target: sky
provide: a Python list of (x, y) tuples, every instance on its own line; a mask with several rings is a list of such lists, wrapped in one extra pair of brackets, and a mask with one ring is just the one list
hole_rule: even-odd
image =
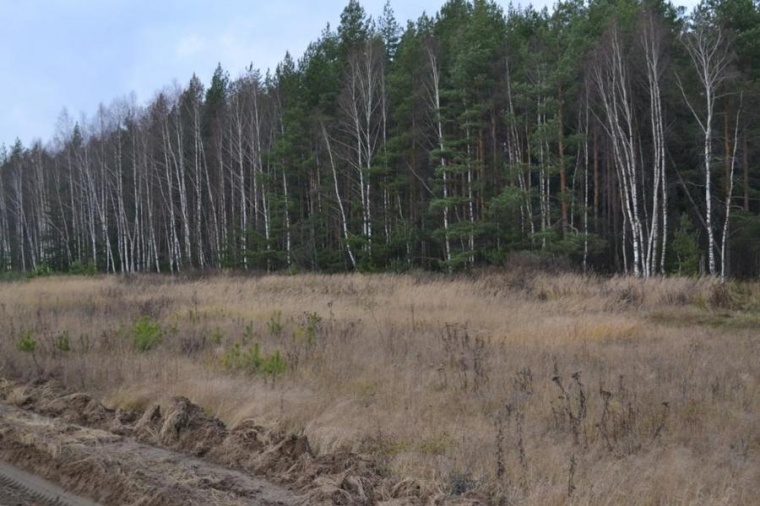
[[(235, 78), (250, 64), (262, 70), (273, 69), (288, 50), (297, 60), (310, 42), (316, 41), (328, 22), (335, 30), (346, 0), (1, 0), (2, 23), (0, 27), (0, 145), (11, 146), (18, 137), (26, 147), (38, 138), (46, 143), (54, 138), (63, 109), (75, 120), (95, 114), (98, 106), (131, 96), (139, 104), (147, 104), (158, 91), (176, 82), (183, 87), (195, 72), (206, 85), (218, 63)], [(424, 12), (434, 15), (445, 0), (390, 0), (397, 20), (403, 28), (409, 18), (415, 20)], [(382, 13), (385, 0), (361, 0), (366, 13), (375, 17)], [(533, 0), (535, 8), (553, 4), (553, 0)], [(507, 1), (497, 0), (506, 9)]]

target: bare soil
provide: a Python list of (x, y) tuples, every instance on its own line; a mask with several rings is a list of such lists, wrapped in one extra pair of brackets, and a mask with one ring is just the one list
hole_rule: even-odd
[(241, 505), (245, 504), (282, 505), (298, 504), (302, 502), (296, 494), (260, 479), (175, 452), (139, 443), (133, 439), (102, 430), (78, 426), (0, 403), (0, 458), (28, 471), (61, 484), (64, 488), (104, 504), (166, 505), (217, 504)]
[(68, 493), (56, 485), (19, 469), (4, 462), (0, 461), (0, 504), (10, 506), (99, 506), (97, 503)]
[[(392, 483), (372, 459), (351, 453), (315, 456), (306, 437), (268, 430), (248, 420), (231, 430), (184, 397), (172, 397), (164, 405), (154, 404), (141, 412), (109, 409), (85, 393), (67, 393), (52, 381), (21, 385), (0, 379), (0, 460), (57, 483), (67, 490), (103, 504), (129, 504), (151, 506), (224, 504), (229, 505), (245, 504), (280, 505), (303, 504), (380, 504), (393, 505), (442, 503), (442, 498), (433, 496), (412, 480)], [(458, 504), (478, 504), (479, 499), (461, 497)]]

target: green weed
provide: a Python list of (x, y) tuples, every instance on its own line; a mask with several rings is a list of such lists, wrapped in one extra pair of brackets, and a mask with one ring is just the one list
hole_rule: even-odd
[(163, 330), (160, 324), (148, 316), (143, 316), (136, 321), (132, 327), (133, 345), (136, 350), (142, 352), (146, 352), (156, 348), (163, 342)]
[(22, 352), (34, 354), (37, 347), (37, 341), (33, 337), (33, 333), (31, 329), (24, 332), (20, 338), (17, 343), (17, 349)]
[(266, 325), (271, 335), (278, 338), (281, 336), (284, 330), (284, 324), (282, 321), (282, 312), (278, 310), (273, 312), (269, 319), (267, 320)]
[(246, 349), (243, 348), (240, 343), (236, 342), (233, 347), (227, 350), (222, 358), (222, 366), (228, 370), (244, 372), (248, 374), (262, 374), (272, 376), (277, 376), (285, 372), (287, 368), (287, 363), (282, 357), (279, 349), (270, 355), (262, 355), (259, 343), (255, 343)]
[(218, 328), (215, 328), (211, 333), (208, 338), (211, 343), (215, 345), (220, 345), (222, 342), (224, 338), (224, 334), (222, 330)]
[(61, 352), (65, 353), (71, 351), (71, 344), (69, 334), (66, 330), (59, 335), (54, 339), (53, 344), (54, 349)]

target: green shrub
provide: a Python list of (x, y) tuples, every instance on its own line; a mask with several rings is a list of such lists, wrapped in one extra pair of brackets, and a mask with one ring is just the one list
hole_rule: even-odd
[(315, 312), (305, 313), (305, 320), (304, 329), (306, 338), (309, 345), (314, 345), (316, 341), (317, 335), (321, 332), (322, 326), (322, 318), (319, 314)]
[[(24, 280), (26, 277), (24, 273), (20, 271), (12, 270), (8, 270), (4, 271), (0, 270), (0, 282), (14, 282)], [(0, 257), (0, 265), (3, 265), (2, 261), (4, 261), (2, 257)]]
[(25, 331), (17, 343), (17, 349), (22, 352), (31, 354), (32, 359), (36, 368), (41, 373), (41, 369), (36, 357), (35, 351), (37, 347), (37, 342), (32, 335), (33, 331), (31, 330), (32, 329)]
[(317, 312), (304, 312), (302, 322), (293, 333), (293, 343), (300, 345), (304, 345), (308, 347), (316, 346), (317, 338), (321, 333), (322, 329), (322, 318)]
[(39, 277), (47, 277), (53, 274), (53, 272), (51, 268), (45, 264), (39, 264), (34, 270), (27, 272), (27, 278), (31, 279)]
[(222, 330), (218, 328), (215, 328), (210, 334), (208, 338), (211, 343), (215, 345), (220, 345), (222, 342), (224, 338), (224, 334)]
[(265, 374), (273, 376), (279, 375), (285, 372), (287, 368), (286, 362), (282, 358), (279, 350), (276, 350), (273, 354), (263, 359), (260, 366), (260, 371)]
[(671, 253), (674, 257), (674, 271), (679, 275), (691, 276), (699, 274), (700, 265), (700, 261), (702, 254), (698, 241), (698, 236), (692, 224), (691, 220), (687, 214), (682, 214), (680, 218), (679, 228), (674, 231), (673, 238), (670, 244), (671, 248)]
[(260, 370), (264, 361), (261, 355), (259, 343), (254, 343), (243, 356), (243, 361), (242, 368), (250, 374), (255, 374)]
[(53, 345), (55, 349), (61, 352), (67, 352), (71, 351), (71, 345), (69, 336), (68, 331), (65, 331), (58, 336), (57, 336), (53, 342)]
[(284, 329), (284, 325), (282, 321), (282, 314), (280, 310), (273, 312), (269, 319), (266, 323), (268, 329), (271, 335), (278, 338), (281, 336)]
[(263, 374), (273, 376), (280, 375), (286, 371), (287, 365), (279, 350), (268, 356), (261, 354), (259, 343), (255, 343), (247, 349), (243, 349), (240, 343), (236, 342), (233, 347), (227, 350), (222, 358), (222, 365), (225, 369), (235, 371), (240, 371), (250, 374)]
[(233, 347), (227, 350), (222, 357), (221, 361), (224, 368), (230, 370), (236, 370), (240, 368), (242, 363), (242, 357), (241, 347), (240, 343), (235, 342)]
[(246, 324), (243, 334), (243, 343), (247, 343), (247, 342), (251, 341), (256, 334), (253, 327), (253, 324), (254, 323), (250, 322)]
[(133, 345), (136, 350), (142, 352), (147, 352), (157, 347), (162, 343), (163, 337), (163, 331), (159, 323), (148, 316), (143, 316), (135, 322), (132, 328), (133, 341)]
[(70, 265), (69, 269), (69, 273), (75, 275), (89, 276), (93, 276), (97, 274), (97, 269), (96, 265), (90, 262), (83, 263), (79, 262), (75, 262)]
[(17, 343), (17, 349), (20, 351), (33, 354), (37, 347), (37, 341), (33, 338), (32, 334), (32, 330), (27, 330), (21, 337)]

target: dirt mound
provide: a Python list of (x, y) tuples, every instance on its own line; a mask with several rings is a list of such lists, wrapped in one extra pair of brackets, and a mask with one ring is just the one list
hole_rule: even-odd
[(305, 436), (299, 436), (292, 434), (280, 439), (274, 446), (267, 449), (252, 459), (248, 465), (253, 471), (260, 474), (277, 475), (284, 476), (290, 474), (300, 464), (305, 464), (309, 462), (313, 455), (308, 440)]
[(340, 505), (348, 505), (359, 504), (363, 505), (376, 504), (378, 502), (375, 497), (375, 488), (371, 480), (366, 478), (348, 475), (336, 477), (321, 476), (314, 481), (317, 487), (309, 493), (309, 500), (314, 503), (323, 502)]
[(259, 453), (274, 445), (278, 435), (251, 420), (246, 420), (231, 430), (221, 445), (213, 450), (211, 455), (220, 458), (224, 456), (232, 463), (246, 468), (251, 467), (249, 461), (252, 453)]
[(308, 459), (314, 456), (306, 436), (291, 435), (270, 430), (250, 420), (246, 420), (229, 432), (220, 445), (211, 450), (210, 457), (215, 460), (224, 462), (228, 465), (233, 465), (260, 474), (283, 474), (302, 458)]
[(141, 440), (153, 440), (158, 441), (163, 419), (161, 413), (161, 409), (159, 404), (154, 404), (144, 411), (133, 428), (135, 436)]
[(137, 441), (208, 459), (217, 464), (244, 470), (303, 493), (310, 504), (442, 504), (442, 497), (434, 487), (411, 480), (392, 480), (376, 460), (369, 456), (346, 451), (316, 456), (306, 436), (268, 429), (249, 419), (230, 430), (219, 420), (206, 414), (201, 407), (184, 397), (174, 397), (163, 403), (154, 403), (143, 412), (108, 409), (91, 396), (81, 393), (67, 394), (56, 383), (18, 385), (2, 380), (0, 384), (0, 400), (23, 409), (58, 418), (73, 424), (102, 429), (121, 436), (132, 436)]
[(303, 457), (308, 458), (313, 456), (308, 440), (305, 436), (290, 435), (269, 430), (251, 421), (247, 421), (229, 432), (219, 419), (206, 416), (201, 408), (182, 396), (170, 399), (164, 416), (160, 403), (152, 404), (140, 417), (132, 428), (125, 426), (141, 441), (148, 442), (198, 455), (205, 455), (214, 461), (242, 468), (260, 474), (279, 474), (287, 471)]
[(210, 449), (222, 444), (227, 434), (226, 428), (222, 422), (215, 418), (206, 416), (201, 408), (183, 397), (174, 397), (169, 402), (166, 412), (166, 416), (161, 419), (161, 426), (158, 435), (160, 443), (164, 446), (189, 453), (195, 456), (202, 456), (208, 453)]
[(110, 422), (108, 429), (111, 432), (119, 435), (128, 436), (133, 435), (135, 422), (140, 418), (140, 413), (134, 411), (121, 409), (116, 409)]
[(375, 504), (383, 500), (391, 499), (394, 482), (384, 474), (375, 460), (370, 457), (350, 452), (338, 452), (332, 454), (324, 455), (314, 459), (297, 471), (301, 479), (310, 480), (318, 486), (307, 489), (313, 501), (329, 499), (333, 504)]
[(319, 456), (315, 455), (306, 436), (269, 431), (251, 421), (247, 421), (229, 432), (222, 445), (213, 450), (210, 455), (231, 465), (235, 465), (259, 475), (265, 476), (273, 481), (287, 484), (308, 494), (309, 503), (352, 504), (375, 504), (380, 496), (388, 496), (389, 482), (379, 471), (375, 462), (369, 457), (349, 452), (341, 452)]
[(166, 415), (162, 413), (161, 405), (157, 403), (150, 406), (137, 421), (133, 428), (129, 426), (129, 420), (135, 416), (128, 412), (121, 412), (121, 419), (116, 419), (113, 425), (122, 432), (132, 434), (140, 441), (165, 447), (185, 452), (195, 456), (204, 456), (211, 450), (223, 444), (227, 435), (226, 427), (218, 419), (206, 416), (202, 409), (184, 397), (173, 397), (165, 408)]
[(26, 385), (16, 385), (4, 380), (0, 387), (0, 399), (10, 405), (30, 410), (43, 415), (62, 419), (69, 423), (98, 428), (106, 428), (113, 418), (114, 412), (89, 395), (82, 393), (69, 394), (58, 384), (54, 382), (39, 382)]
[(38, 399), (38, 391), (30, 387), (24, 386), (15, 386), (13, 387), (9, 386), (4, 396), (4, 401), (9, 404), (17, 407), (32, 408)]
[(302, 499), (294, 493), (243, 472), (231, 470), (185, 454), (144, 444), (100, 430), (68, 424), (60, 419), (46, 417), (0, 403), (0, 460), (9, 462), (38, 476), (55, 481), (67, 489), (105, 504), (128, 504), (146, 506), (183, 506), (217, 504), (240, 506), (251, 504), (286, 506), (303, 504)]
[(69, 423), (93, 427), (102, 428), (107, 427), (110, 421), (113, 417), (113, 411), (106, 408), (98, 401), (86, 394), (80, 393), (76, 393), (56, 398), (40, 400), (36, 411), (47, 416), (57, 417)]

